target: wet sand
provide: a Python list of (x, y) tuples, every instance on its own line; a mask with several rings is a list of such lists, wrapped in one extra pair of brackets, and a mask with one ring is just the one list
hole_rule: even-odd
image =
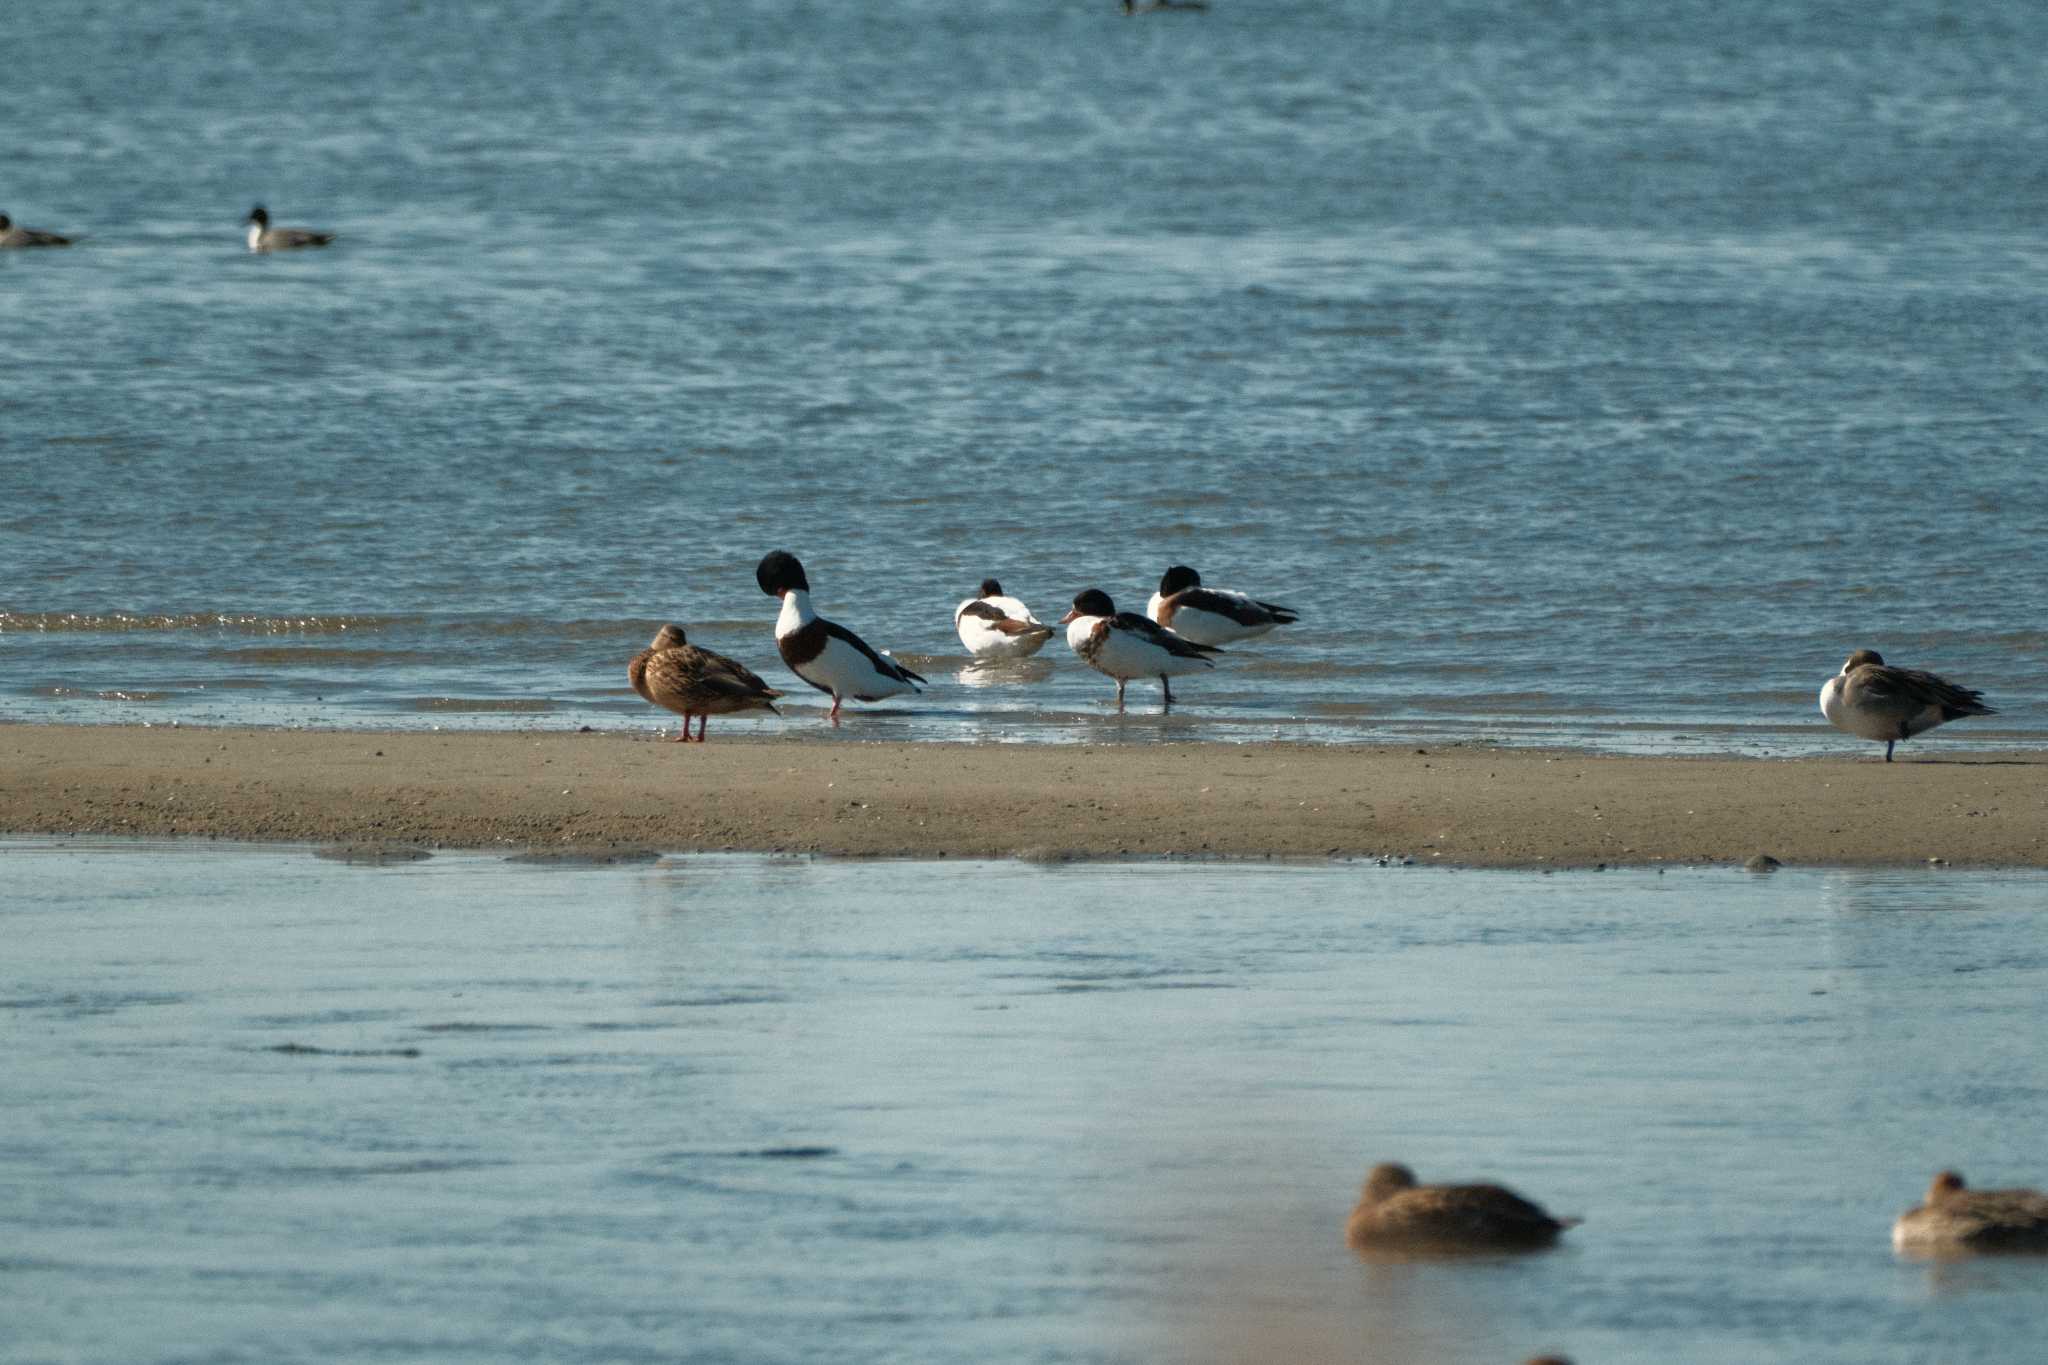
[(1742, 862), (1762, 852), (1789, 864), (2048, 866), (2048, 755), (1919, 755), (1887, 766), (1874, 755), (1816, 760), (1627, 757), (1511, 749), (1189, 744), (1013, 746), (718, 737), (701, 747), (618, 733), (420, 733), (16, 725), (0, 728), (0, 832), (214, 837), (238, 840), (524, 849), (806, 852), (853, 856), (1399, 856), (1458, 865), (1518, 867)]

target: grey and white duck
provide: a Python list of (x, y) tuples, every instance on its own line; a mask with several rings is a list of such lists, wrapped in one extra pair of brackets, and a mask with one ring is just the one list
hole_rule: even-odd
[(1818, 697), (1823, 716), (1839, 730), (1887, 745), (1885, 760), (1891, 763), (1895, 744), (1952, 720), (1998, 713), (1983, 701), (1981, 692), (1956, 685), (1930, 672), (1890, 667), (1876, 650), (1862, 649), (1849, 655), (1840, 672), (1825, 683)]
[(0, 249), (20, 249), (44, 247), (62, 247), (72, 245), (76, 239), (53, 232), (29, 228), (15, 224), (9, 215), (0, 212)]
[(293, 227), (275, 227), (270, 224), (269, 214), (263, 206), (257, 204), (244, 219), (247, 230), (247, 243), (249, 251), (261, 253), (325, 246), (335, 239), (336, 233)]

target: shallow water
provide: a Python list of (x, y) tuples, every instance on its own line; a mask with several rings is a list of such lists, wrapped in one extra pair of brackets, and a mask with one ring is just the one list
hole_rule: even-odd
[[(1037, 674), (962, 679), (951, 610), (989, 573), (1051, 618), (1089, 584), (1136, 608), (1173, 561), (1305, 611), (1305, 622), (1181, 684), (1193, 733), (1220, 738), (1461, 737), (1663, 750), (1860, 748), (1820, 724), (1815, 690), (1860, 645), (1983, 688), (2006, 715), (1947, 728), (1931, 745), (2048, 740), (2048, 594), (2031, 552), (2048, 534), (2047, 256), (2039, 242), (2048, 10), (1913, 0), (1882, 8), (1740, 0), (1708, 6), (1217, 2), (1208, 14), (1123, 19), (1112, 0), (894, 0), (887, 5), (570, 3), (306, 6), (186, 0), (150, 11), (86, 0), (8, 15), (6, 210), (23, 222), (90, 233), (75, 250), (0, 255), (10, 352), (0, 399), (0, 718), (388, 726), (654, 724), (624, 684), (623, 661), (669, 618), (785, 685), (751, 567), (776, 545), (805, 557), (822, 607), (935, 679), (924, 705), (882, 707), (858, 734), (1065, 741), (1097, 733), (1110, 687), (1055, 645)], [(252, 202), (343, 235), (327, 252), (253, 259), (235, 224)]]
[[(885, 1360), (1502, 1362), (1548, 1348), (1596, 1361), (2032, 1361), (2048, 1296), (2048, 1260), (1925, 1265), (1892, 1256), (1887, 1226), (1945, 1164), (1986, 1183), (2039, 1182), (2048, 886), (2038, 875), (1923, 872), (1466, 873), (1361, 866), (864, 863), (698, 856), (619, 866), (545, 868), (465, 854), (380, 869), (215, 845), (14, 841), (0, 846), (0, 1011), (9, 1120), (0, 1139), (0, 1355), (20, 1360)], [(1366, 1266), (1343, 1250), (1341, 1222), (1367, 1164), (1392, 1156), (1435, 1178), (1497, 1176), (1584, 1222), (1552, 1254), (1461, 1263)]]

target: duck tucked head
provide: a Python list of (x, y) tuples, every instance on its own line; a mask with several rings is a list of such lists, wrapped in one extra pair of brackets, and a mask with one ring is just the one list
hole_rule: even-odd
[(674, 624), (666, 624), (654, 636), (649, 648), (657, 650), (683, 646), (687, 643), (684, 628)]
[(1003, 595), (1003, 590), (998, 580), (991, 577), (983, 579), (979, 588), (979, 597), (984, 598)]
[(1925, 1202), (1930, 1205), (1939, 1203), (1947, 1197), (1962, 1192), (1966, 1187), (1964, 1179), (1959, 1173), (1951, 1170), (1944, 1170), (1935, 1177), (1930, 1186)]
[(1843, 666), (1842, 672), (1846, 674), (1863, 665), (1868, 664), (1882, 666), (1884, 662), (1881, 655), (1875, 650), (1861, 649), (1851, 654)]
[(1116, 614), (1114, 606), (1108, 595), (1099, 589), (1090, 588), (1077, 595), (1073, 600), (1072, 610), (1062, 620), (1062, 624), (1084, 617), (1110, 617)]
[(1369, 1204), (1377, 1203), (1404, 1191), (1416, 1188), (1417, 1180), (1411, 1169), (1399, 1163), (1379, 1163), (1370, 1170), (1362, 1191), (1362, 1202)]
[(252, 223), (260, 227), (267, 227), (269, 223), (269, 216), (266, 209), (260, 205), (256, 205), (249, 213), (245, 219), (245, 223)]
[(1200, 576), (1193, 568), (1183, 565), (1174, 565), (1169, 568), (1162, 577), (1159, 587), (1159, 596), (1168, 597), (1186, 589), (1200, 586)]
[(757, 582), (766, 595), (780, 597), (792, 590), (809, 591), (809, 585), (802, 566), (795, 556), (785, 551), (777, 550), (769, 553), (760, 561), (756, 572)]

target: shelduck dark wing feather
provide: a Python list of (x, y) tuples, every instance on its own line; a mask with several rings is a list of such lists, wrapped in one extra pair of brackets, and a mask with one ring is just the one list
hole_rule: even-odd
[(869, 659), (879, 673), (899, 680), (922, 684), (927, 681), (924, 677), (880, 654), (854, 633), (836, 623), (821, 618), (819, 622), (830, 636), (853, 646)]
[(1247, 627), (1271, 624), (1287, 624), (1299, 619), (1293, 609), (1253, 600), (1240, 594), (1220, 592), (1198, 587), (1183, 590), (1175, 595), (1175, 610), (1197, 610), (1224, 617)]
[(1019, 636), (1034, 636), (1049, 637), (1054, 633), (1051, 627), (1021, 620), (1013, 617), (1000, 616), (992, 623), (992, 628), (1001, 634), (1014, 637)]
[(1196, 643), (1160, 626), (1143, 615), (1121, 610), (1110, 620), (1113, 627), (1130, 633), (1177, 656), (1204, 659), (1223, 652), (1220, 648)]
[(1258, 601), (1256, 605), (1269, 614), (1279, 624), (1292, 624), (1299, 620), (1299, 612), (1289, 607), (1262, 601)]

